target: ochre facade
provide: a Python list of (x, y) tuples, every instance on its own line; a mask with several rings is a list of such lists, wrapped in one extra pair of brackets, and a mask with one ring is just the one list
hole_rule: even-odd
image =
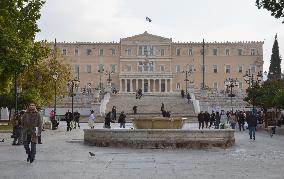
[[(145, 93), (161, 93), (178, 92), (182, 89), (193, 87), (197, 90), (201, 88), (203, 80), (202, 64), (203, 64), (203, 42), (173, 42), (171, 38), (166, 38), (144, 32), (143, 34), (136, 35), (131, 37), (123, 38), (118, 43), (114, 42), (92, 43), (91, 42), (57, 43), (57, 49), (59, 49), (65, 63), (69, 64), (73, 67), (74, 77), (80, 80), (80, 87), (83, 88), (89, 87), (94, 88), (105, 87), (111, 78), (111, 85), (121, 92), (131, 93), (141, 89)], [(229, 78), (239, 79), (238, 90), (242, 91), (248, 87), (243, 78), (247, 70), (256, 76), (258, 72), (263, 70), (263, 42), (205, 42), (204, 47), (204, 70), (204, 84), (206, 88), (221, 90), (225, 89), (224, 81)], [(188, 83), (184, 82), (187, 74)], [(52, 49), (55, 43), (50, 43)]]

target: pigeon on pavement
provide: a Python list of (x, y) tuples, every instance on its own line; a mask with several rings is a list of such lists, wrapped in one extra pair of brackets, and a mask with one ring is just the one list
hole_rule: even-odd
[(90, 156), (94, 157), (96, 155), (94, 153), (90, 152), (89, 151)]

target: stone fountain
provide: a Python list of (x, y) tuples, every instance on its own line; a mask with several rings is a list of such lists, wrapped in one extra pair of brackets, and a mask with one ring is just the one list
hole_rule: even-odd
[(133, 129), (84, 129), (84, 143), (90, 145), (94, 145), (100, 147), (105, 147), (109, 146), (114, 147), (146, 148), (198, 148), (196, 149), (205, 148), (218, 147), (223, 148), (227, 148), (232, 146), (235, 142), (234, 134), (234, 130), (228, 129), (217, 129), (219, 130), (211, 129), (202, 130), (194, 129), (182, 129), (185, 118), (175, 118), (153, 117), (143, 117), (139, 118), (139, 117), (132, 120), (135, 128)]

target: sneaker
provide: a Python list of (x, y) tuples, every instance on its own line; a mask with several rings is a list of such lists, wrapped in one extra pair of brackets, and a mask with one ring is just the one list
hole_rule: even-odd
[(42, 142), (37, 143), (40, 144), (42, 144)]

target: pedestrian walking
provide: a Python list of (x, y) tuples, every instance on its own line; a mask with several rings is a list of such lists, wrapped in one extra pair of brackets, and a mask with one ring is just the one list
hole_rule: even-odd
[(125, 128), (126, 118), (126, 116), (123, 110), (120, 114), (119, 118), (118, 119), (118, 123), (120, 123), (120, 128)]
[(89, 117), (88, 125), (89, 125), (91, 129), (94, 129), (94, 123), (96, 119), (95, 114), (94, 116), (94, 111), (92, 110), (91, 109), (91, 113)]
[(187, 96), (188, 103), (189, 105), (190, 101), (191, 98), (189, 93), (187, 93)]
[(22, 138), (22, 117), (25, 112), (26, 111), (21, 111), (20, 113), (16, 115), (14, 121), (15, 119), (14, 124), (14, 129), (13, 127), (14, 133), (13, 131), (14, 135), (14, 139), (12, 145), (21, 145), (23, 143)]
[(202, 127), (203, 130), (204, 127), (204, 115), (202, 110), (198, 115), (199, 129)]
[(77, 111), (75, 112), (74, 113), (75, 127), (75, 129), (77, 124), (78, 126), (79, 130), (80, 128), (80, 122), (79, 124), (80, 118), (80, 113)]
[(251, 114), (250, 112), (247, 118), (247, 120), (249, 131), (249, 135), (251, 140), (253, 138), (254, 141), (255, 139), (255, 133), (257, 124), (257, 120), (255, 115), (253, 115), (255, 114), (251, 112)]
[(236, 129), (235, 128), (237, 121), (236, 115), (232, 112), (230, 112), (228, 116), (230, 124), (232, 129)]
[(137, 114), (137, 107), (139, 107), (135, 105), (134, 107), (133, 105), (133, 111), (134, 115)]
[[(30, 103), (29, 107), (25, 113), (23, 115), (22, 121), (24, 146), (27, 156), (28, 154), (27, 162), (33, 163), (35, 159), (36, 151), (36, 145), (38, 141), (38, 136), (42, 135), (41, 134), (41, 128), (42, 124), (41, 123), (40, 114), (37, 112), (36, 107), (34, 103)], [(30, 146), (31, 143), (31, 148)]]
[(68, 110), (65, 115), (65, 119), (67, 124), (67, 131), (71, 131), (72, 130), (71, 123), (72, 119), (73, 115), (72, 117), (73, 114)]

